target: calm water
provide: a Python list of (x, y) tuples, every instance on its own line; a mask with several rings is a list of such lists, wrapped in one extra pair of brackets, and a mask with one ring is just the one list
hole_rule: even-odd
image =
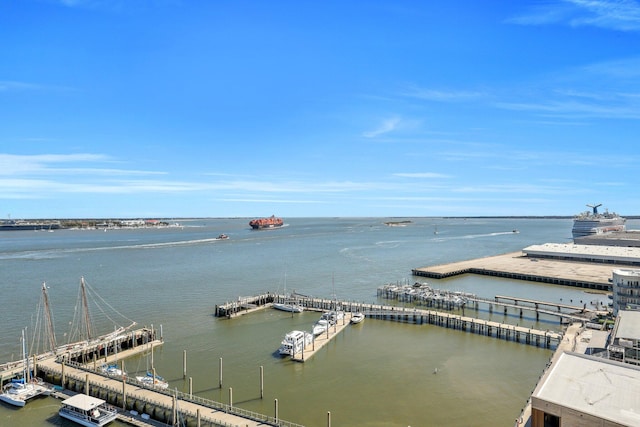
[[(0, 312), (0, 362), (20, 358), (20, 329), (32, 328), (43, 281), (48, 284), (58, 343), (66, 342), (75, 311), (80, 277), (105, 301), (91, 308), (95, 326), (103, 334), (113, 329), (115, 322), (126, 326), (126, 317), (142, 325), (162, 326), (166, 344), (154, 354), (156, 371), (171, 381), (171, 387), (186, 391), (189, 383), (182, 379), (182, 354), (188, 352), (188, 376), (193, 377), (194, 394), (228, 403), (230, 386), (236, 406), (273, 415), (274, 399), (278, 398), (281, 418), (311, 427), (325, 426), (328, 410), (334, 426), (484, 426), (511, 425), (527, 400), (552, 351), (427, 325), (416, 326), (367, 319), (363, 324), (348, 328), (306, 364), (293, 363), (274, 354), (283, 335), (291, 329), (309, 329), (319, 315), (311, 312), (293, 316), (270, 309), (232, 320), (213, 318), (214, 305), (259, 292), (293, 290), (306, 295), (377, 303), (376, 288), (386, 282), (412, 281), (411, 268), (517, 251), (531, 244), (570, 241), (571, 219), (413, 219), (407, 227), (388, 227), (381, 218), (287, 219), (285, 228), (267, 231), (250, 231), (246, 219), (214, 219), (182, 221), (182, 228), (127, 230), (58, 230), (54, 232), (6, 232), (0, 234), (0, 277), (4, 303)], [(431, 280), (432, 287), (472, 292), (488, 298), (497, 294), (525, 296), (552, 301), (607, 300), (601, 296), (556, 286), (473, 276), (466, 276), (441, 281)], [(56, 415), (59, 402), (51, 398), (32, 401), (22, 411), (0, 405), (0, 425), (66, 426)], [(524, 319), (480, 310), (477, 316), (513, 323), (528, 323), (540, 329), (559, 329), (555, 319)], [(126, 360), (128, 373), (146, 370), (146, 359)], [(259, 399), (259, 366), (264, 366), (265, 398)], [(224, 361), (224, 387), (218, 387), (218, 358)], [(220, 232), (230, 235), (229, 241), (213, 240)], [(124, 316), (113, 316), (109, 305)]]

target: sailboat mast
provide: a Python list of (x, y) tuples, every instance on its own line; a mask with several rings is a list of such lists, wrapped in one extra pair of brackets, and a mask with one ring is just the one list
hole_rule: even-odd
[(90, 317), (88, 304), (85, 284), (84, 277), (81, 277), (81, 289), (82, 307), (84, 323), (85, 330), (86, 334), (86, 338), (89, 340), (93, 338), (91, 327), (91, 321)]
[(23, 364), (23, 379), (25, 384), (28, 384), (30, 381), (30, 377), (29, 360), (27, 356), (26, 347), (26, 343), (25, 332), (23, 328), (22, 333), (22, 342)]
[(47, 332), (47, 337), (49, 342), (50, 350), (55, 351), (57, 347), (52, 315), (49, 302), (48, 295), (46, 288), (46, 283), (43, 282), (42, 289), (43, 294), (44, 310), (44, 319)]

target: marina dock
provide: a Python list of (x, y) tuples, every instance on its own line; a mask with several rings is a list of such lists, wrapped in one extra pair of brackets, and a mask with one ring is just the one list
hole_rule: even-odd
[(442, 279), (464, 274), (475, 274), (569, 286), (605, 291), (611, 291), (609, 280), (612, 276), (612, 269), (620, 267), (609, 264), (602, 264), (525, 256), (522, 252), (513, 252), (500, 255), (426, 267), (416, 268), (411, 271), (414, 276)]
[[(301, 354), (292, 356), (292, 360), (303, 362), (310, 359), (315, 353), (346, 328), (353, 313), (362, 312), (366, 317), (375, 319), (420, 324), (429, 324), (516, 342), (550, 348), (556, 346), (562, 339), (563, 333), (546, 331), (471, 317), (462, 315), (447, 312), (378, 304), (369, 304), (318, 298), (298, 298), (297, 303), (309, 310), (322, 312), (333, 310), (337, 307), (345, 312), (344, 319), (340, 321), (326, 334), (321, 335), (315, 338), (314, 342), (306, 346)], [(505, 299), (510, 297), (499, 296), (494, 300), (486, 300), (478, 298), (472, 301), (477, 305), (480, 301), (503, 307), (505, 311), (510, 308), (523, 310), (527, 309), (559, 316), (563, 319), (578, 321), (586, 324), (590, 318), (580, 313), (581, 307), (535, 301), (539, 305), (545, 305), (555, 306), (558, 311), (548, 310), (538, 307), (527, 307), (516, 302), (525, 303), (524, 299), (513, 298), (513, 304), (496, 301), (498, 297)], [(578, 310), (577, 314), (558, 312), (562, 307)], [(273, 295), (276, 301), (282, 299), (289, 298), (282, 295)], [(269, 307), (268, 303), (263, 308)]]
[[(65, 364), (49, 359), (39, 365), (39, 369), (47, 379), (61, 378), (61, 387), (72, 392), (84, 393), (102, 399), (119, 408), (149, 415), (153, 420), (174, 425), (177, 417), (187, 425), (195, 425), (203, 427), (221, 427), (241, 426), (256, 427), (261, 426), (302, 427), (300, 425), (279, 419), (275, 416), (269, 416), (234, 407), (232, 403), (226, 404), (198, 397), (190, 393), (186, 393), (175, 390), (164, 390), (147, 388), (133, 378), (120, 378), (110, 377), (99, 373), (86, 366), (75, 363)], [(142, 418), (131, 417), (138, 423), (142, 423)]]
[(350, 313), (345, 313), (344, 317), (328, 328), (326, 332), (315, 337), (311, 344), (307, 345), (300, 353), (292, 355), (291, 360), (298, 362), (304, 362), (308, 360), (312, 357), (322, 348), (341, 332), (349, 325), (352, 314)]
[[(277, 413), (272, 416), (257, 413), (233, 406), (230, 394), (230, 402), (225, 404), (175, 390), (164, 390), (148, 388), (134, 377), (126, 376), (122, 378), (109, 376), (101, 371), (102, 365), (115, 363), (141, 353), (149, 352), (153, 361), (153, 349), (163, 344), (163, 340), (157, 338), (158, 331), (152, 328), (143, 328), (114, 336), (109, 335), (87, 342), (60, 347), (56, 351), (34, 356), (30, 360), (38, 376), (67, 393), (83, 393), (99, 398), (120, 409), (119, 419), (129, 424), (141, 426), (158, 425), (157, 422), (168, 423), (173, 421), (172, 417), (179, 416), (186, 424), (204, 427), (249, 426), (303, 427), (297, 424), (278, 418)], [(0, 364), (0, 383), (20, 375), (23, 370), (24, 361)], [(150, 419), (142, 419), (141, 414), (147, 414)], [(123, 350), (114, 351), (117, 346)]]

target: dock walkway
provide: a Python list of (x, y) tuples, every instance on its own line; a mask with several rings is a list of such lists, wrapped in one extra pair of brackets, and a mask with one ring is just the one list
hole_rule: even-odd
[(307, 345), (299, 354), (294, 354), (291, 359), (298, 362), (304, 362), (308, 360), (312, 357), (322, 348), (341, 332), (349, 325), (352, 314), (350, 313), (345, 313), (344, 317), (328, 328), (326, 332), (315, 337), (311, 344)]
[(254, 427), (263, 426), (300, 427), (303, 426), (270, 416), (249, 411), (229, 405), (209, 400), (178, 391), (153, 389), (145, 387), (135, 379), (129, 378), (116, 378), (100, 374), (78, 364), (67, 365), (59, 363), (52, 359), (47, 359), (39, 364), (39, 369), (49, 376), (58, 376), (62, 377), (63, 388), (78, 392), (82, 392), (105, 400), (112, 404), (124, 409), (132, 409), (149, 415), (157, 421), (172, 422), (171, 418), (175, 412), (183, 419), (201, 426), (219, 426), (223, 427), (240, 426)]
[(522, 252), (513, 252), (500, 255), (433, 266), (416, 268), (412, 270), (412, 275), (440, 279), (465, 274), (475, 274), (547, 283), (606, 291), (611, 291), (609, 280), (612, 276), (612, 270), (619, 267), (608, 264), (602, 264), (525, 256)]

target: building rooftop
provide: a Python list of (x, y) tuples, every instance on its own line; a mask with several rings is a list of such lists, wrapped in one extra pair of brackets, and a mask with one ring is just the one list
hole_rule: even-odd
[(614, 338), (616, 338), (640, 340), (640, 311), (620, 310), (617, 316), (614, 332)]
[(538, 399), (618, 424), (628, 426), (640, 426), (640, 368), (627, 364), (575, 353), (563, 353), (553, 365), (546, 378), (533, 393), (532, 397)]
[(546, 244), (532, 245), (525, 248), (522, 251), (528, 256), (542, 256), (558, 258), (571, 258), (596, 261), (604, 261), (622, 263), (635, 264), (640, 263), (640, 247), (609, 246), (589, 245), (554, 243), (544, 243)]
[(640, 247), (640, 230), (626, 230), (628, 231), (619, 232), (596, 234), (591, 235), (574, 239), (575, 244), (594, 245), (623, 246)]

